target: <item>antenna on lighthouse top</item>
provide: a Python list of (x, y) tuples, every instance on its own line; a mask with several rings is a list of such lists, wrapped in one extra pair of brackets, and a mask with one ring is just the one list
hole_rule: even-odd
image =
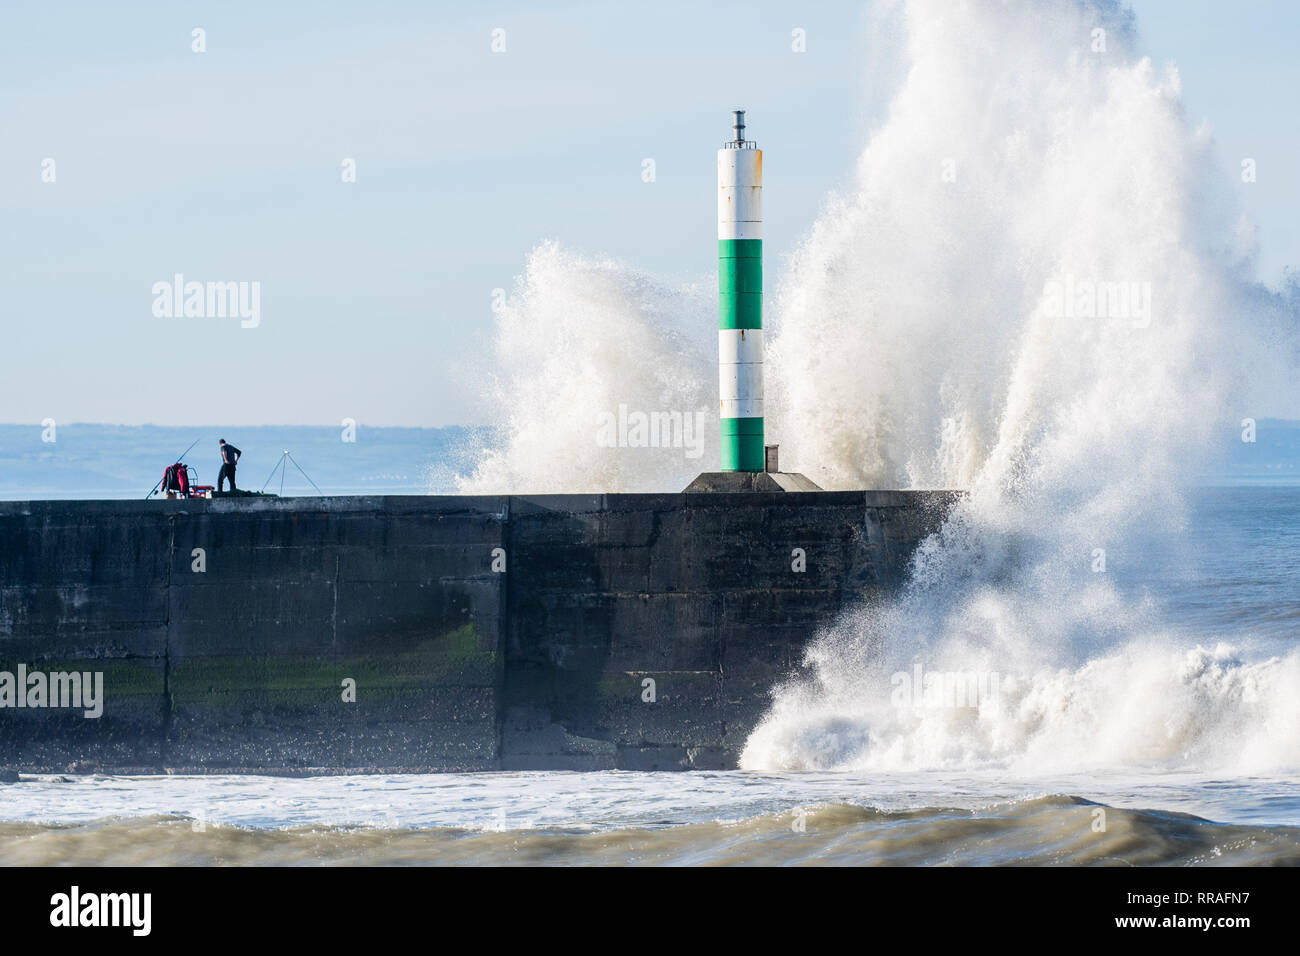
[(734, 143), (741, 144), (745, 142), (744, 137), (745, 123), (744, 118), (745, 114), (745, 110), (733, 110), (733, 129), (735, 133)]

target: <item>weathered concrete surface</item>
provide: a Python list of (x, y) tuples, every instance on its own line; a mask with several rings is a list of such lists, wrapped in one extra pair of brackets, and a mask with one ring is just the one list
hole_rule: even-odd
[[(952, 499), (946, 492), (812, 492), (759, 494), (239, 499), (200, 501), (0, 503), (0, 670), (103, 672), (104, 716), (92, 720), (71, 709), (0, 708), (0, 766), (22, 770), (276, 772), (730, 767), (769, 700), (769, 690), (796, 669), (805, 642), (846, 604), (898, 586), (915, 545), (938, 524)], [(348, 680), (356, 682), (356, 702), (342, 700)], [(794, 571), (795, 549), (802, 549), (807, 570)]]
[(750, 492), (812, 492), (824, 490), (801, 473), (732, 471), (728, 472), (706, 472), (699, 475), (683, 490), (687, 493)]

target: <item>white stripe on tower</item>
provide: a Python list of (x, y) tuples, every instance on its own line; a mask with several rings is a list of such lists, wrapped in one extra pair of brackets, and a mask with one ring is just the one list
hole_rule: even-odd
[(719, 329), (719, 349), (720, 409), (722, 418), (750, 418), (763, 416), (763, 387), (762, 378), (763, 332), (761, 328), (745, 329)]
[(762, 152), (750, 140), (742, 144), (730, 143), (718, 151), (719, 191), (719, 240), (762, 239)]

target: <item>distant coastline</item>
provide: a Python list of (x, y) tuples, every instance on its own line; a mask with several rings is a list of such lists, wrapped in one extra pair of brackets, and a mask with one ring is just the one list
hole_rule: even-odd
[[(463, 426), (431, 428), (355, 426), (355, 441), (345, 441), (341, 426), (264, 425), (256, 426), (128, 426), (86, 423), (58, 424), (54, 442), (42, 441), (43, 428), (38, 424), (0, 424), (0, 500), (91, 498), (144, 498), (170, 463), (198, 438), (199, 444), (185, 457), (206, 483), (215, 483), (219, 466), (216, 448), (219, 437), (235, 442), (244, 452), (238, 471), (239, 487), (260, 490), (286, 448), (325, 494), (443, 494), (455, 492), (455, 476), (472, 466), (466, 456), (488, 430)], [(290, 468), (282, 486), (285, 494), (316, 494), (297, 471)], [(266, 491), (280, 492), (280, 477), (278, 472)]]
[[(41, 424), (0, 424), (0, 500), (144, 497), (161, 476), (163, 468), (197, 438), (200, 442), (186, 458), (202, 479), (215, 481), (219, 464), (216, 453), (217, 438), (227, 437), (245, 451), (239, 472), (240, 487), (259, 490), (287, 448), (325, 494), (456, 494), (456, 476), (473, 472), (475, 449), (491, 444), (492, 429), (486, 426), (449, 426), (434, 428), (356, 425), (354, 441), (343, 441), (343, 427), (319, 425), (197, 426), (131, 426), (91, 423), (58, 424), (54, 442), (43, 442)], [(1238, 426), (1222, 427), (1216, 467), (1193, 478), (1192, 484), (1211, 486), (1300, 486), (1300, 421), (1259, 419), (1254, 442), (1244, 442)], [(283, 486), (284, 494), (316, 494), (309, 484), (291, 468)], [(279, 474), (266, 491), (280, 492)]]

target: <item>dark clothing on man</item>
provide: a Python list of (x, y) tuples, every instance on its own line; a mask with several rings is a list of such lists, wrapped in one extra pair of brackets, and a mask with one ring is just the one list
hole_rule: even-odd
[(229, 478), (231, 492), (236, 490), (235, 480), (236, 464), (228, 462), (222, 465), (219, 475), (218, 482), (218, 491), (222, 491), (224, 481)]
[(231, 444), (225, 443), (220, 445), (220, 449), (223, 460), (223, 464), (219, 473), (217, 490), (222, 492), (224, 482), (228, 477), (230, 484), (230, 488), (232, 492), (236, 490), (235, 479), (237, 461), (242, 452)]

